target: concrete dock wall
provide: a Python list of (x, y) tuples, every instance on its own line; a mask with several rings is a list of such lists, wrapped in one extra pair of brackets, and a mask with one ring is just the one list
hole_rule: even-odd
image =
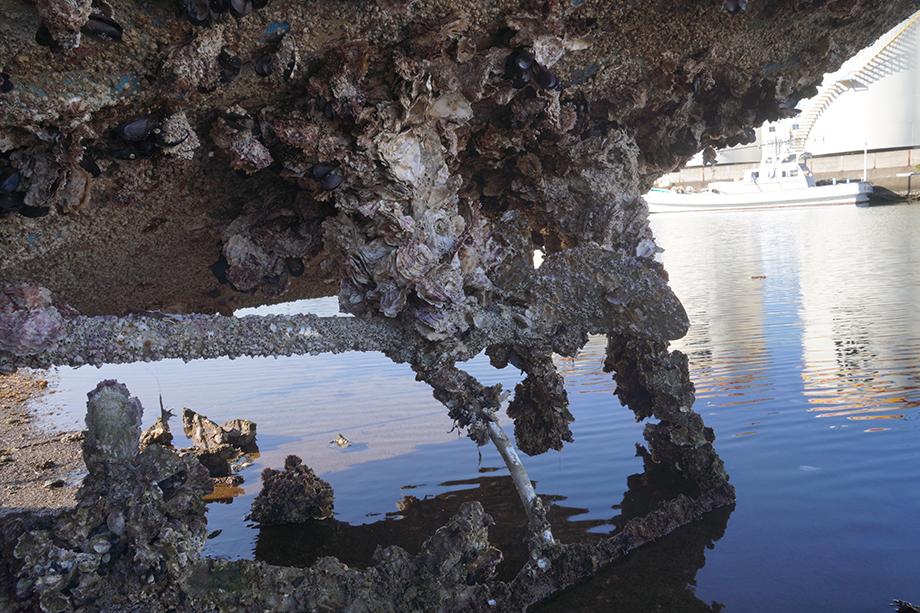
[[(902, 195), (906, 193), (908, 188), (908, 178), (896, 176), (903, 173), (916, 172), (920, 159), (920, 148), (905, 149), (870, 152), (865, 156), (862, 152), (818, 157), (808, 160), (808, 165), (817, 181), (834, 179), (841, 180), (858, 180), (862, 178), (865, 163), (866, 179), (878, 188), (883, 188)], [(696, 166), (684, 168), (666, 175), (659, 182), (664, 185), (676, 185), (691, 186), (698, 190), (713, 181), (741, 180), (746, 169), (756, 169), (760, 164), (746, 163), (720, 165), (709, 167)], [(920, 177), (915, 177), (911, 186), (911, 194), (920, 194)]]

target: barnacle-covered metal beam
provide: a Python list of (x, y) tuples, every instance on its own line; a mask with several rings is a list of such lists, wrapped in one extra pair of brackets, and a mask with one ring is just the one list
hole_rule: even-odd
[[(467, 360), (491, 345), (541, 346), (569, 356), (582, 347), (588, 334), (615, 331), (632, 337), (659, 340), (681, 338), (689, 324), (685, 311), (656, 268), (637, 263), (637, 258), (610, 251), (588, 248), (571, 250), (552, 256), (536, 271), (532, 284), (525, 289), (530, 300), (518, 307), (495, 303), (488, 308), (477, 304), (436, 319), (418, 320), (406, 313), (397, 318), (370, 316), (350, 318), (323, 318), (311, 315), (226, 317), (218, 315), (178, 315), (154, 312), (115, 316), (83, 317), (64, 305), (55, 306), (49, 291), (29, 285), (3, 289), (0, 307), (0, 366), (5, 372), (20, 366), (37, 367), (151, 361), (168, 358), (192, 359), (221, 357), (311, 354), (352, 350), (381, 351), (396, 361), (418, 364), (426, 368)], [(443, 327), (450, 325), (451, 334), (443, 334)]]

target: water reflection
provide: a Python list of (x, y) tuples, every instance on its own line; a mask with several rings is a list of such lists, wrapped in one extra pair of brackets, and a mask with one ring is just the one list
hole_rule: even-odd
[[(717, 541), (722, 538), (735, 505), (729, 505), (706, 514), (698, 521), (682, 527), (647, 547), (637, 549), (625, 559), (613, 562), (590, 580), (562, 592), (530, 610), (548, 613), (559, 611), (602, 612), (625, 612), (648, 611), (690, 612), (720, 611), (722, 607), (716, 603), (708, 605), (699, 599), (694, 592), (696, 574), (706, 563), (706, 550), (714, 548)], [(679, 494), (694, 495), (691, 482), (651, 461), (640, 448), (638, 454), (646, 457), (645, 472), (628, 477), (629, 488), (619, 508), (622, 514), (616, 523), (621, 526), (634, 517), (642, 517)]]
[[(712, 406), (751, 405), (775, 400), (789, 392), (786, 384), (776, 384), (774, 369), (798, 364), (807, 410), (817, 417), (844, 418), (851, 421), (907, 419), (920, 405), (920, 322), (916, 306), (920, 300), (917, 258), (918, 218), (907, 205), (883, 210), (834, 207), (832, 211), (807, 209), (770, 216), (758, 214), (683, 215), (678, 230), (667, 220), (655, 219), (660, 241), (668, 248), (662, 256), (677, 294), (682, 298), (693, 323), (689, 336), (674, 344), (690, 356), (698, 398), (711, 398)], [(711, 235), (695, 249), (684, 237), (703, 234)], [(753, 434), (757, 429), (733, 434), (739, 436)]]
[[(304, 524), (259, 527), (254, 558), (273, 564), (304, 567), (311, 565), (320, 557), (332, 555), (350, 567), (367, 568), (377, 547), (398, 545), (413, 555), (417, 554), (423, 543), (440, 527), (446, 525), (462, 503), (475, 500), (487, 500), (485, 507), (496, 523), (489, 528), (490, 541), (503, 552), (504, 560), (499, 566), (497, 578), (511, 580), (528, 557), (524, 541), (527, 534), (527, 519), (509, 476), (484, 476), (479, 478), (439, 484), (447, 491), (423, 499), (408, 494), (397, 502), (397, 510), (387, 513), (384, 519), (371, 523), (354, 525), (334, 519), (312, 521)], [(553, 505), (554, 522), (584, 513), (585, 510)], [(599, 537), (582, 532), (582, 536), (596, 541)]]
[(233, 502), (235, 498), (245, 494), (245, 490), (239, 486), (216, 483), (212, 494), (206, 495), (203, 500), (208, 503), (216, 503), (229, 504)]
[(674, 613), (701, 613), (722, 611), (725, 606), (714, 601), (708, 604), (699, 598), (695, 591), (696, 575), (706, 564), (706, 552), (716, 547), (716, 543), (724, 536), (729, 517), (734, 509), (733, 505), (712, 511), (698, 521), (688, 525), (656, 541), (654, 545), (638, 549), (627, 558), (613, 563), (602, 569), (590, 581), (567, 590), (529, 609), (532, 613), (572, 612), (587, 613), (629, 613), (659, 611)]
[[(697, 391), (696, 409), (719, 436), (717, 445), (739, 494), (732, 525), (696, 576), (696, 593), (703, 602), (715, 600), (737, 611), (818, 610), (863, 611), (885, 609), (893, 598), (920, 601), (915, 578), (920, 569), (914, 541), (899, 527), (911, 525), (920, 501), (917, 494), (920, 404), (920, 207), (904, 205), (878, 208), (834, 207), (780, 211), (685, 215), (651, 220), (671, 282), (693, 322), (688, 336), (674, 345), (688, 354)], [(656, 610), (641, 603), (637, 610)], [(750, 356), (742, 349), (751, 341)]]
[[(350, 567), (366, 569), (377, 546), (398, 545), (415, 555), (426, 539), (450, 520), (462, 503), (475, 500), (482, 501), (486, 511), (496, 520), (489, 528), (489, 541), (503, 553), (503, 560), (497, 567), (496, 580), (511, 581), (527, 560), (527, 519), (515, 490), (510, 476), (497, 474), (439, 484), (445, 490), (436, 495), (419, 498), (411, 494), (403, 496), (397, 503), (397, 510), (387, 513), (384, 519), (370, 523), (352, 524), (334, 519), (311, 521), (303, 524), (258, 527), (254, 558), (271, 564), (305, 567), (324, 556), (334, 556)], [(605, 535), (591, 530), (603, 526), (608, 534), (616, 534), (632, 519), (643, 517), (681, 494), (692, 498), (699, 495), (699, 487), (679, 473), (652, 461), (647, 451), (637, 445), (637, 457), (643, 458), (644, 472), (628, 476), (626, 491), (621, 502), (608, 510), (606, 519), (584, 519), (588, 509), (567, 506), (565, 496), (541, 496), (548, 507), (556, 538), (568, 543), (598, 543)], [(706, 528), (692, 530), (678, 537), (680, 548), (686, 550), (671, 568), (681, 579), (684, 592), (695, 571), (706, 561), (702, 551), (723, 535), (733, 505), (707, 516)], [(539, 610), (573, 610), (548, 606)], [(609, 579), (591, 580), (606, 586)], [(691, 564), (684, 564), (686, 556), (693, 560)]]

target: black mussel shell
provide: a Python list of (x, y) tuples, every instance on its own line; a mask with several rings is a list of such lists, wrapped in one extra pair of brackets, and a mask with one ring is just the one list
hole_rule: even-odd
[(211, 21), (212, 17), (212, 12), (210, 9), (208, 0), (180, 0), (186, 17), (193, 25), (200, 26), (208, 25)]
[(327, 175), (335, 169), (335, 167), (331, 165), (322, 163), (314, 166), (311, 171), (313, 176), (315, 180), (321, 180)]
[(249, 130), (253, 123), (251, 119), (248, 115), (233, 113), (221, 113), (220, 117), (224, 120), (228, 127), (240, 132)]
[(53, 53), (57, 53), (63, 50), (63, 48), (52, 36), (49, 29), (47, 27), (43, 21), (36, 32), (35, 39), (36, 43), (42, 46), (49, 47)]
[(82, 33), (92, 37), (98, 39), (108, 42), (119, 42), (122, 40), (123, 30), (122, 26), (110, 18), (100, 13), (97, 13), (90, 16), (85, 24), (80, 28)]
[(222, 50), (218, 57), (218, 60), (221, 67), (220, 80), (223, 83), (229, 83), (235, 79), (239, 74), (241, 69), (242, 63), (239, 58), (230, 54), (226, 50)]
[(7, 193), (0, 193), (0, 211), (5, 212), (15, 212), (21, 210), (24, 205), (24, 201), (25, 193), (21, 192), (15, 192)]
[(0, 93), (7, 93), (11, 91), (14, 87), (9, 74), (5, 73), (0, 73)]
[(35, 42), (41, 46), (50, 47), (53, 42), (53, 38), (51, 35), (50, 31), (47, 27), (44, 22), (41, 22), (36, 32), (35, 38)]
[(25, 205), (17, 211), (22, 215), (29, 218), (35, 218), (42, 217), (48, 214), (50, 207), (37, 207)]
[(523, 49), (516, 49), (509, 55), (507, 67), (509, 68), (523, 70), (530, 68), (534, 61), (534, 56), (529, 52)]
[(237, 19), (244, 17), (250, 13), (252, 9), (252, 4), (251, 0), (229, 0), (230, 8), (230, 13)]
[(230, 282), (227, 276), (230, 266), (222, 252), (219, 258), (210, 268), (212, 272), (221, 285)]
[(230, 9), (230, 0), (208, 0), (208, 5), (211, 12), (213, 15), (220, 14), (226, 12)]
[(538, 85), (544, 89), (555, 89), (559, 84), (558, 80), (552, 72), (546, 68), (541, 66), (536, 70), (535, 79)]
[(0, 193), (7, 193), (14, 192), (18, 187), (20, 183), (20, 173), (15, 167), (8, 167), (0, 171)]
[(78, 164), (85, 170), (90, 173), (93, 178), (98, 177), (103, 173), (93, 158), (86, 154), (85, 153)]
[(294, 277), (299, 277), (303, 275), (305, 271), (305, 267), (301, 258), (291, 257), (286, 257), (285, 262), (286, 266), (290, 275)]
[(223, 49), (218, 56), (218, 60), (221, 66), (228, 69), (235, 69), (238, 73), (242, 66), (242, 61), (237, 57), (228, 52), (226, 49)]
[(282, 75), (284, 81), (287, 82), (292, 78), (297, 64), (296, 59), (292, 57), (287, 64), (285, 69)]
[(156, 149), (156, 139), (151, 136), (150, 138), (132, 143), (134, 148), (142, 158), (153, 155)]
[(322, 188), (327, 191), (333, 190), (340, 186), (344, 179), (344, 175), (340, 169), (334, 168), (319, 180)]
[(255, 60), (254, 65), (254, 69), (257, 74), (262, 77), (269, 77), (272, 71), (272, 54), (264, 54)]
[(497, 30), (493, 36), (496, 45), (504, 47), (510, 47), (512, 39), (516, 36), (517, 32), (507, 26), (503, 26)]
[(325, 98), (319, 95), (316, 99), (316, 103), (317, 109), (321, 111), (330, 120), (335, 118), (335, 111), (330, 102)]
[(512, 87), (516, 89), (521, 89), (525, 87), (532, 79), (532, 72), (528, 69), (515, 72), (512, 79)]
[(257, 10), (261, 10), (267, 6), (269, 0), (252, 0), (251, 5), (252, 9)]
[(136, 142), (146, 140), (153, 132), (159, 128), (158, 123), (149, 118), (141, 118), (122, 125), (115, 129), (115, 133), (124, 140), (130, 142)]

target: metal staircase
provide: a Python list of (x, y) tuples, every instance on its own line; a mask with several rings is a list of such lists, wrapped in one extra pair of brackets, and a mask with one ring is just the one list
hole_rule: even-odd
[(893, 30), (884, 36), (873, 45), (864, 50), (854, 57), (855, 68), (839, 79), (822, 87), (816, 97), (812, 99), (800, 118), (798, 128), (792, 136), (791, 151), (795, 153), (805, 152), (805, 147), (811, 131), (815, 124), (821, 116), (843, 92), (860, 87), (864, 88), (870, 83), (879, 79), (882, 75), (879, 69), (887, 62), (891, 61), (896, 55), (897, 41), (905, 39), (904, 35), (918, 24), (920, 12), (913, 15), (902, 27)]

